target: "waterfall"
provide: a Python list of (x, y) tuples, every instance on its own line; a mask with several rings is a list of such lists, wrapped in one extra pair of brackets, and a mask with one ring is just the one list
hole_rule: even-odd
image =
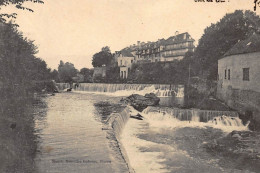
[[(159, 97), (184, 97), (184, 86), (182, 85), (159, 84), (113, 84), (93, 83), (80, 83), (78, 87), (75, 87), (75, 84), (73, 84), (74, 88), (72, 88), (76, 91), (94, 92), (111, 94), (112, 93), (116, 96), (128, 96), (132, 94), (138, 94), (143, 95), (147, 93), (154, 93)], [(67, 88), (69, 88), (69, 84), (61, 83), (57, 83), (57, 87), (61, 90), (63, 90)]]
[(143, 117), (148, 121), (150, 125), (159, 128), (164, 128), (171, 127), (169, 128), (186, 127), (197, 127), (202, 128), (211, 127), (220, 129), (225, 132), (230, 132), (234, 130), (243, 131), (248, 129), (247, 125), (243, 125), (242, 120), (238, 118), (238, 113), (233, 111), (217, 111), (209, 110), (189, 109), (167, 108), (151, 107), (147, 107), (142, 113)]
[(123, 146), (120, 141), (121, 135), (122, 132), (125, 125), (129, 119), (131, 113), (133, 108), (129, 107), (127, 107), (120, 113), (112, 113), (107, 121), (107, 127), (102, 129), (106, 129), (107, 131), (107, 138), (111, 139), (109, 146), (115, 149), (118, 149), (118, 152), (120, 152), (123, 159), (127, 166), (128, 170), (130, 173), (134, 173), (134, 171), (130, 164), (129, 165), (129, 160), (125, 150)]
[(121, 132), (124, 127), (124, 126), (128, 120), (130, 115), (129, 116), (130, 110), (127, 108), (125, 109), (120, 113), (115, 113), (111, 115), (108, 121), (109, 126), (111, 127), (116, 135), (117, 139), (120, 136)]
[(244, 126), (242, 122), (242, 120), (237, 117), (230, 117), (223, 115), (222, 116), (216, 117), (212, 120), (210, 122), (216, 125), (229, 126)]
[(185, 109), (162, 107), (161, 108), (155, 107), (147, 107), (143, 112), (144, 114), (148, 114), (152, 112), (155, 112), (160, 113), (164, 115), (167, 114), (179, 120), (183, 121), (187, 121), (206, 122), (213, 121), (218, 123), (219, 125), (221, 121), (223, 125), (224, 124), (229, 125), (231, 121), (232, 122), (231, 125), (237, 125), (237, 126), (241, 125), (240, 119), (238, 117), (238, 113), (234, 111), (221, 111), (209, 110), (189, 109)]

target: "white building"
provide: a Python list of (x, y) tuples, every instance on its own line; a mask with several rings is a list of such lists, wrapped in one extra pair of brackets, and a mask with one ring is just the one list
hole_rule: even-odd
[(255, 118), (260, 120), (260, 98), (260, 39), (260, 35), (254, 34), (246, 40), (239, 42), (232, 48), (226, 53), (224, 57), (218, 60), (218, 78), (217, 97), (222, 100), (226, 102), (229, 106), (237, 110), (242, 113), (250, 111)]
[(127, 50), (123, 50), (119, 52), (119, 56), (117, 58), (118, 65), (120, 68), (120, 78), (126, 79), (127, 77), (128, 79), (128, 76), (132, 67), (133, 63), (135, 62), (135, 58), (133, 54), (129, 51)]

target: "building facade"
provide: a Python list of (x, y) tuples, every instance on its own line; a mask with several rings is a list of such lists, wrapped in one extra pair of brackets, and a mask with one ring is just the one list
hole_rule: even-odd
[(147, 43), (143, 42), (137, 41), (137, 44), (134, 44), (121, 50), (122, 51), (117, 51), (115, 54), (115, 59), (117, 59), (118, 65), (120, 68), (120, 77), (123, 78), (127, 78), (130, 71), (133, 63), (142, 63), (165, 62), (170, 62), (183, 59), (183, 58), (187, 52), (193, 52), (195, 48), (194, 43), (195, 40), (191, 37), (189, 33), (184, 33), (180, 34), (176, 31), (175, 36), (172, 36), (167, 39), (160, 39), (156, 42), (152, 42), (148, 41)]
[(135, 58), (133, 54), (128, 50), (123, 50), (119, 52), (116, 52), (117, 59), (117, 63), (120, 68), (120, 78), (124, 79), (128, 78), (128, 76), (132, 67), (133, 63), (135, 62)]
[(186, 32), (187, 33), (178, 34), (178, 32), (176, 32), (175, 36), (170, 37), (167, 39), (159, 39), (158, 41), (154, 42), (142, 43), (138, 42), (135, 54), (137, 55), (137, 60), (147, 60), (151, 62), (157, 62), (161, 61), (162, 62), (168, 62), (176, 60), (181, 60), (185, 55), (188, 51), (189, 51), (193, 52), (195, 47), (194, 44), (194, 40), (190, 35), (190, 34)]
[(260, 36), (255, 34), (247, 39), (238, 43), (230, 50), (226, 53), (224, 57), (218, 60), (218, 76), (217, 97), (222, 100), (226, 102), (229, 106), (239, 111), (240, 113), (251, 112), (254, 117), (260, 121), (260, 98), (260, 60)]

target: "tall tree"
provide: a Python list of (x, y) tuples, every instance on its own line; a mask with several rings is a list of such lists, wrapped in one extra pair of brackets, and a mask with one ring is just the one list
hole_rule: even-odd
[(81, 73), (84, 77), (84, 82), (92, 82), (92, 79), (93, 71), (87, 68), (82, 68), (80, 71), (80, 75)]
[(194, 53), (194, 56), (196, 60), (197, 66), (200, 66), (200, 69), (197, 69), (198, 73), (205, 76), (209, 79), (216, 80), (217, 76), (217, 62), (219, 58), (223, 57), (223, 55), (239, 41), (245, 39), (253, 33), (255, 32), (259, 32), (260, 24), (260, 18), (255, 13), (251, 11), (246, 11), (238, 10), (233, 13), (225, 15), (220, 21), (215, 24), (213, 24), (205, 29), (203, 35), (199, 41), (199, 43)]
[[(17, 28), (10, 24), (5, 24), (1, 23), (0, 26), (0, 84), (3, 83), (5, 88), (12, 91), (19, 86), (20, 89), (24, 91), (28, 89), (32, 86), (35, 81), (41, 81), (49, 79), (50, 75), (50, 69), (47, 68), (46, 62), (41, 59), (34, 57), (37, 52), (37, 47), (33, 43), (33, 41), (31, 41), (26, 38), (24, 38), (22, 34), (18, 32)], [(0, 85), (0, 89), (2, 88)]]
[(97, 53), (93, 55), (92, 62), (93, 67), (99, 67), (104, 66), (102, 65), (108, 66), (110, 65), (113, 59), (113, 57), (111, 53), (110, 49), (107, 45), (106, 47), (103, 47), (100, 52)]
[(74, 66), (74, 64), (67, 62), (64, 64), (63, 61), (60, 61), (60, 63), (58, 67), (59, 78), (61, 82), (65, 82), (68, 83), (73, 81), (72, 78), (73, 77), (75, 77), (78, 71), (77, 70)]

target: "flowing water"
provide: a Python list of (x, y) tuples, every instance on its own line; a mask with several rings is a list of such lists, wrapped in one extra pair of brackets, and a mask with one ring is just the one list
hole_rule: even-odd
[[(33, 155), (34, 165), (33, 172), (41, 173), (92, 172), (96, 173), (103, 172), (150, 172), (183, 172), (187, 173), (196, 172), (257, 172), (260, 168), (259, 159), (245, 158), (246, 162), (241, 161), (237, 156), (231, 157), (224, 155), (218, 155), (225, 150), (218, 150), (217, 139), (224, 137), (234, 130), (247, 132), (248, 130), (234, 112), (188, 110), (184, 110), (173, 108), (155, 108), (149, 107), (141, 113), (135, 110), (131, 107), (125, 107), (118, 104), (120, 99), (125, 95), (129, 95), (133, 93), (145, 94), (150, 92), (163, 93), (171, 97), (159, 97), (162, 98), (170, 98), (174, 96), (169, 94), (168, 90), (173, 90), (169, 93), (173, 93), (175, 98), (183, 99), (182, 88), (174, 90), (168, 86), (149, 86), (145, 87), (141, 85), (132, 86), (130, 85), (117, 85), (119, 86), (108, 85), (102, 88), (100, 85), (85, 84), (87, 85), (80, 86), (86, 89), (81, 89), (68, 93), (59, 93), (54, 96), (50, 96), (40, 99), (39, 103), (35, 103), (34, 120), (34, 139), (37, 143), (37, 153)], [(139, 113), (144, 117), (142, 121), (135, 119), (129, 118), (130, 115), (135, 115)], [(63, 89), (67, 87), (64, 83), (62, 85)], [(33, 162), (28, 162), (27, 167)], [(90, 91), (87, 91), (86, 87), (89, 87)], [(233, 141), (227, 140), (227, 144)], [(102, 92), (105, 88), (106, 92)]]
[[(237, 172), (235, 173), (250, 172), (258, 172), (260, 168), (260, 158), (245, 158), (241, 159), (239, 154), (234, 156), (225, 154), (220, 150), (220, 155), (211, 153), (218, 152), (217, 143), (217, 139), (225, 138), (229, 133), (235, 130), (244, 132), (248, 131), (247, 126), (244, 126), (238, 117), (220, 116), (206, 122), (200, 122), (198, 114), (194, 113), (190, 121), (181, 121), (181, 117), (174, 116), (166, 112), (158, 111), (153, 111), (149, 108), (140, 113), (144, 117), (142, 122), (135, 119), (130, 119), (126, 125), (122, 135), (121, 140), (126, 150), (131, 165), (135, 171), (140, 173), (147, 172), (151, 173), (164, 172), (191, 173), (195, 172), (202, 173)], [(135, 115), (139, 112), (132, 109), (132, 114)], [(226, 142), (227, 144), (233, 142), (231, 140)], [(215, 146), (212, 148), (207, 146)], [(209, 151), (209, 149), (213, 149), (213, 151)], [(220, 147), (225, 147), (224, 145)]]
[(115, 153), (116, 149), (111, 148), (110, 144), (112, 139), (108, 139), (106, 131), (103, 128), (103, 124), (95, 108), (94, 104), (100, 101), (108, 101), (112, 102), (118, 99), (114, 98), (89, 94), (66, 93), (61, 93), (51, 97), (47, 97), (45, 100), (48, 109), (44, 108), (37, 113), (35, 119), (35, 128), (37, 132), (39, 149), (38, 153), (35, 160), (38, 172), (53, 172), (70, 173), (75, 172), (79, 173), (94, 172), (128, 172), (127, 166), (122, 158), (115, 158), (116, 155), (120, 157), (120, 153)]

